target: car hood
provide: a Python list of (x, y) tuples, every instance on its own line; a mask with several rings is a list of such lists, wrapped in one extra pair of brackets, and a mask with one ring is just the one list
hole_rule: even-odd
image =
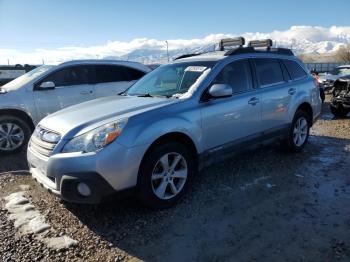
[(118, 119), (127, 118), (132, 116), (155, 108), (164, 106), (179, 101), (175, 99), (141, 97), (125, 96), (111, 96), (86, 102), (63, 109), (44, 118), (39, 124), (40, 126), (59, 133), (65, 138), (69, 139), (73, 137), (89, 131), (102, 125)]
[(331, 80), (333, 81), (337, 79), (338, 77), (339, 79), (339, 75), (325, 74), (327, 75), (325, 75), (319, 78), (322, 79), (324, 81)]

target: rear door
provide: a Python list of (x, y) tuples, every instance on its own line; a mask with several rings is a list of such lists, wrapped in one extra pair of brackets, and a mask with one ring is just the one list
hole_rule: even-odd
[(247, 59), (243, 59), (231, 63), (225, 66), (223, 70), (216, 77), (212, 84), (229, 84), (233, 90), (233, 97), (212, 99), (201, 103), (202, 125), (203, 139), (209, 152), (219, 151), (229, 149), (235, 144), (256, 138), (259, 138), (261, 127), (261, 111), (260, 102), (261, 98), (258, 90), (254, 88), (250, 63)]
[[(86, 101), (94, 99), (93, 85), (90, 81), (93, 67), (86, 65), (79, 65), (75, 66), (72, 66), (56, 70), (34, 85), (34, 96), (36, 108), (38, 116), (41, 119), (50, 114), (66, 107)], [(56, 88), (50, 89), (40, 89), (40, 84), (49, 81), (54, 82)]]
[(296, 90), (291, 81), (288, 73), (285, 67), (279, 59), (271, 58), (254, 58), (257, 78), (259, 83), (259, 87), (262, 91), (262, 123), (265, 134), (273, 133), (288, 126), (288, 110), (291, 101), (291, 97), (296, 94)]
[(96, 98), (101, 97), (115, 95), (124, 91), (129, 87), (137, 80), (142, 77), (145, 73), (141, 71), (135, 69), (120, 65), (96, 65), (95, 68), (95, 86), (94, 86)]

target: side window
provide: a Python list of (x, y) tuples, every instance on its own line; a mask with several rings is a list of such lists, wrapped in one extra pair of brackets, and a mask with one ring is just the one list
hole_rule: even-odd
[(223, 70), (217, 75), (213, 83), (214, 84), (229, 84), (233, 89), (233, 93), (239, 93), (244, 92), (252, 88), (252, 79), (250, 65), (248, 61), (249, 60), (240, 60), (231, 63), (225, 66)]
[(282, 60), (279, 59), (281, 69), (282, 69), (283, 76), (285, 81), (290, 81), (292, 79), (285, 65)]
[(41, 81), (41, 83), (44, 82), (50, 81), (54, 82), (54, 83), (56, 87), (67, 86), (77, 85), (88, 84), (89, 82), (89, 75), (90, 68), (87, 66), (73, 66), (54, 72)]
[(306, 73), (303, 69), (297, 62), (290, 60), (283, 60), (283, 62), (285, 65), (290, 75), (293, 80), (302, 78), (306, 76)]
[(126, 68), (122, 66), (108, 65), (98, 65), (94, 68), (96, 68), (96, 77), (95, 82), (98, 83), (118, 82), (123, 81), (129, 81), (128, 76), (127, 70)]
[(279, 63), (277, 59), (267, 58), (256, 58), (255, 61), (257, 76), (259, 80), (261, 86), (264, 86), (271, 85), (279, 83), (284, 82), (284, 80), (281, 68)]
[(129, 81), (137, 80), (144, 76), (145, 74), (145, 73), (136, 69), (132, 68), (128, 68), (125, 70), (127, 70), (129, 78)]

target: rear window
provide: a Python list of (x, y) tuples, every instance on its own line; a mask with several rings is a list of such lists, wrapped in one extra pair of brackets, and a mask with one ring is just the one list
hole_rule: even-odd
[(128, 76), (128, 77), (130, 81), (137, 80), (144, 76), (145, 74), (146, 73), (139, 70), (132, 68), (127, 68)]
[(261, 86), (265, 86), (272, 85), (284, 82), (284, 80), (281, 68), (279, 63), (277, 59), (267, 58), (257, 58), (255, 60), (257, 75), (258, 78)]
[(118, 82), (123, 81), (129, 81), (128, 73), (126, 68), (122, 66), (118, 66), (112, 65), (114, 66), (108, 65), (99, 65), (95, 67), (96, 69), (96, 77), (95, 82), (98, 83)]
[(283, 60), (283, 62), (285, 65), (293, 81), (294, 80), (299, 79), (304, 77), (306, 76), (306, 72), (303, 69), (297, 62), (289, 60)]

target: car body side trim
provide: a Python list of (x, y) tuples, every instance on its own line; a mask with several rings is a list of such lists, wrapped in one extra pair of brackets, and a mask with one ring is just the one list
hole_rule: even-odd
[(199, 169), (206, 167), (214, 163), (220, 162), (224, 160), (233, 156), (238, 153), (260, 147), (260, 146), (271, 143), (276, 140), (281, 140), (287, 136), (290, 124), (285, 124), (280, 126), (267, 130), (263, 132), (254, 134), (243, 138), (238, 139), (232, 142), (209, 149), (199, 155)]

